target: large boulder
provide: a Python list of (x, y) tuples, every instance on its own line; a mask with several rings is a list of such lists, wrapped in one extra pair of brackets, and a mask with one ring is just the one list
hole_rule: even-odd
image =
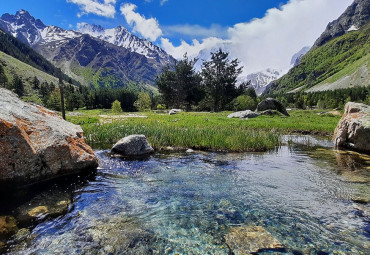
[(143, 135), (131, 135), (126, 137), (125, 137), (117, 142), (111, 149), (112, 153), (131, 156), (138, 156), (152, 153), (154, 151), (153, 149), (148, 142), (145, 136)]
[(241, 111), (232, 113), (228, 115), (228, 118), (254, 118), (259, 116), (259, 114), (250, 110), (245, 110), (247, 111)]
[(346, 104), (344, 113), (335, 130), (333, 138), (333, 141), (336, 147), (340, 147), (347, 148), (367, 153), (370, 153), (370, 106), (363, 104), (350, 102)]
[(86, 144), (81, 127), (65, 121), (55, 113), (37, 105), (26, 103), (21, 100), (13, 93), (0, 87), (0, 182), (9, 184), (12, 183), (30, 183), (52, 178), (68, 174), (78, 173), (84, 170), (96, 168), (98, 165), (98, 161), (94, 154), (93, 150)]
[(275, 99), (271, 98), (267, 98), (263, 100), (258, 104), (257, 109), (258, 112), (269, 110), (275, 110), (280, 112), (286, 116), (290, 116), (286, 109), (281, 102)]

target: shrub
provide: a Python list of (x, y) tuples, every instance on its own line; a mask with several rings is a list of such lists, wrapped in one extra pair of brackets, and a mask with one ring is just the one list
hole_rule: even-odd
[(121, 103), (117, 100), (115, 100), (112, 105), (112, 112), (115, 113), (119, 113), (123, 112), (121, 107)]

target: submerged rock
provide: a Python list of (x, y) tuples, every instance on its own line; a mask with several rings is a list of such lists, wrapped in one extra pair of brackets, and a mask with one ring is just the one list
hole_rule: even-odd
[(18, 231), (17, 223), (15, 218), (11, 216), (0, 216), (0, 239), (6, 238), (14, 234)]
[(253, 253), (257, 253), (264, 250), (268, 250), (281, 249), (283, 248), (282, 244), (263, 228), (259, 226), (245, 226), (243, 227), (235, 227), (231, 229), (229, 233), (225, 236), (225, 240), (228, 245), (234, 254), (239, 255), (249, 254)]
[(258, 112), (269, 110), (276, 110), (289, 117), (290, 116), (286, 109), (281, 102), (275, 99), (271, 98), (266, 98), (258, 104), (257, 109)]
[(341, 147), (363, 152), (370, 153), (370, 106), (363, 104), (350, 102), (346, 104), (344, 113), (335, 130), (333, 138), (333, 141), (336, 147)]
[(0, 87), (0, 146), (1, 150), (0, 159), (0, 180), (4, 183), (30, 183), (52, 178), (68, 174), (78, 173), (84, 170), (95, 168), (99, 165), (92, 149), (86, 144), (81, 127), (65, 121), (55, 113), (37, 105), (26, 103), (21, 100), (13, 93)]
[(232, 113), (228, 115), (228, 118), (254, 118), (259, 116), (259, 114), (250, 110), (245, 110), (247, 111), (241, 111)]
[(149, 154), (153, 152), (154, 151), (153, 149), (148, 142), (145, 136), (143, 135), (130, 135), (118, 141), (111, 149), (112, 153), (115, 153), (123, 155), (134, 156)]

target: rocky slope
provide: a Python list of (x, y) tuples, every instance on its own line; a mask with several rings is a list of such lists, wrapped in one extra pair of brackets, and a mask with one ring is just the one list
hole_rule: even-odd
[(370, 39), (370, 1), (355, 0), (353, 4), (336, 20), (330, 23), (327, 29), (316, 42), (314, 47), (305, 55), (303, 56), (298, 65), (292, 68), (288, 73), (277, 80), (271, 83), (265, 91), (265, 94), (271, 94), (269, 95), (291, 92), (304, 91), (318, 91), (333, 90), (343, 88), (350, 88), (356, 86), (360, 86), (365, 87), (370, 85), (369, 69)]
[(96, 26), (85, 25), (80, 27), (80, 31), (67, 30), (54, 26), (47, 26), (40, 20), (34, 18), (27, 11), (21, 10), (16, 13), (16, 15), (6, 14), (2, 15), (0, 22), (0, 28), (29, 45), (51, 62), (75, 79), (86, 85), (101, 86), (124, 86), (132, 82), (154, 84), (155, 77), (159, 74), (166, 65), (171, 65), (174, 59), (158, 47), (147, 41), (130, 34), (127, 30), (122, 27), (118, 27), (114, 29), (106, 29)]
[(338, 19), (333, 21), (329, 23), (326, 29), (319, 38), (315, 42), (314, 46), (318, 47), (323, 45), (332, 39), (340, 36), (350, 31), (357, 30), (359, 29), (368, 23), (370, 19), (370, 0), (355, 0)]

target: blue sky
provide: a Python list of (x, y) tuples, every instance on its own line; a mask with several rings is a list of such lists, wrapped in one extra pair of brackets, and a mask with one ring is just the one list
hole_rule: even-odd
[[(106, 13), (97, 14), (92, 12), (83, 14), (83, 8), (76, 3), (81, 2), (85, 1), (51, 0), (1, 0), (0, 14), (7, 13), (13, 14), (20, 9), (24, 9), (30, 12), (36, 18), (40, 18), (46, 25), (56, 25), (66, 29), (71, 28), (76, 28), (76, 24), (83, 22), (98, 24), (106, 28), (110, 28), (122, 25), (130, 29), (124, 17), (120, 12), (120, 5), (127, 3), (131, 3), (137, 6), (136, 11), (147, 18), (155, 18), (161, 26), (163, 31), (164, 35), (173, 41), (175, 45), (179, 44), (181, 39), (188, 40), (196, 39), (200, 40), (208, 36), (214, 36), (225, 37), (227, 28), (232, 26), (237, 23), (246, 22), (254, 18), (262, 18), (268, 9), (281, 6), (287, 2), (287, 0), (213, 0), (188, 0), (184, 1), (174, 0), (152, 0), (112, 1), (115, 11), (114, 17)], [(195, 33), (192, 36), (187, 33), (181, 33), (179, 26), (197, 26), (199, 29), (203, 28), (203, 33)], [(90, 0), (98, 2), (104, 3), (104, 0)], [(215, 30), (219, 31), (217, 34)]]
[(201, 52), (220, 47), (227, 47), (232, 57), (237, 57), (245, 67), (248, 73), (270, 68), (281, 70), (288, 70), (291, 56), (305, 46), (311, 46), (318, 37), (324, 30), (327, 24), (338, 17), (354, 0), (1, 0), (0, 14), (7, 13), (14, 14), (21, 9), (29, 11), (35, 18), (39, 18), (47, 25), (55, 25), (67, 29), (77, 29), (79, 23), (97, 24), (107, 28), (111, 28), (121, 25), (140, 37), (148, 39), (177, 58), (181, 58), (186, 51), (190, 57), (196, 56)]

